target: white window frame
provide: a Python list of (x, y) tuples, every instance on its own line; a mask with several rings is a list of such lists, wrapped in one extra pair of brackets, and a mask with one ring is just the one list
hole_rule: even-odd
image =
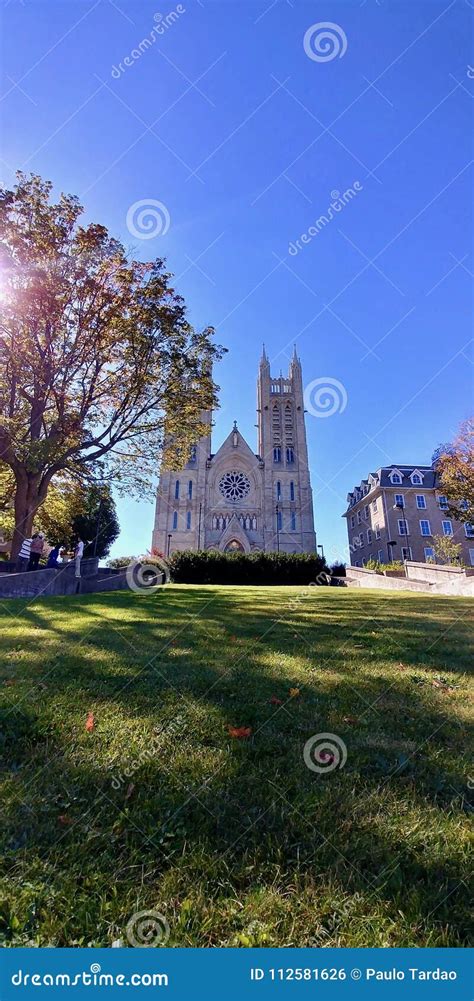
[(359, 536), (359, 543), (360, 547), (364, 547), (365, 546), (365, 542), (363, 532), (361, 532)]
[(410, 534), (408, 522), (406, 518), (398, 519), (398, 532), (399, 536), (404, 537), (408, 537)]
[(425, 562), (429, 562), (429, 560), (434, 559), (435, 555), (434, 548), (432, 547), (424, 547), (424, 552)]
[(376, 513), (378, 512), (378, 507), (377, 498), (375, 498), (372, 502), (372, 504), (373, 512)]
[(472, 523), (466, 522), (464, 526), (465, 534), (466, 538), (470, 539), (474, 539), (474, 523)]
[(378, 562), (382, 563), (383, 561), (383, 550), (379, 549), (377, 555)]
[(380, 527), (378, 524), (374, 526), (375, 535), (375, 539), (377, 540), (381, 538), (381, 534)]
[(447, 510), (449, 505), (448, 503), (448, 499), (446, 495), (438, 495), (437, 500), (438, 502), (438, 506), (440, 510)]
[(355, 526), (355, 517), (356, 516), (352, 515), (350, 521), (351, 528), (354, 528)]
[[(409, 546), (405, 547), (401, 547), (402, 561), (406, 560), (411, 561), (412, 559), (412, 548)], [(406, 553), (408, 555), (403, 555)]]
[(410, 478), (412, 485), (423, 485), (423, 481), (424, 477), (419, 469), (416, 469), (411, 472)]
[(394, 469), (390, 472), (389, 477), (392, 485), (401, 485), (403, 481), (403, 476), (402, 472), (398, 469)]
[(395, 500), (395, 504), (396, 506), (400, 506), (405, 509), (405, 499), (403, 494), (397, 494), (397, 492), (394, 496)]
[[(454, 533), (452, 521), (451, 519), (443, 519), (442, 522), (442, 529), (444, 537), (453, 537)], [(449, 526), (448, 531), (446, 531), (446, 526)]]
[(367, 521), (369, 518), (369, 505), (365, 505), (364, 508), (364, 519)]
[(357, 524), (360, 525), (362, 521), (362, 514), (360, 510), (357, 513)]
[(426, 498), (424, 494), (417, 494), (416, 497), (416, 505), (418, 510), (425, 510), (427, 509)]
[(471, 566), (474, 566), (474, 548), (470, 548), (469, 550), (470, 560)]
[(371, 529), (367, 529), (367, 542), (369, 546), (372, 542), (372, 531)]
[[(431, 524), (429, 519), (420, 519), (419, 522), (420, 532), (421, 536), (427, 538), (432, 536)], [(427, 525), (429, 529), (425, 532), (423, 529), (423, 525)]]

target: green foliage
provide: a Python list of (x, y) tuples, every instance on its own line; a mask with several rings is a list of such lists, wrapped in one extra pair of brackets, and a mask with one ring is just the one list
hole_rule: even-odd
[(107, 567), (115, 569), (124, 569), (132, 563), (136, 562), (137, 558), (136, 556), (123, 556), (121, 557), (117, 557), (107, 560), (106, 565)]
[(334, 576), (339, 577), (346, 577), (346, 564), (343, 562), (336, 562), (331, 565), (330, 569), (330, 573)]
[(0, 191), (0, 262), (2, 270), (0, 361), (0, 454), (15, 478), (15, 526), (12, 549), (17, 552), (23, 537), (31, 533), (33, 518), (47, 495), (52, 479), (59, 473), (115, 483), (116, 489), (143, 495), (150, 487), (166, 438), (168, 458), (187, 452), (204, 431), (202, 414), (215, 406), (217, 389), (212, 378), (212, 361), (223, 353), (213, 344), (211, 327), (198, 333), (187, 322), (184, 300), (175, 292), (163, 259), (145, 262), (130, 259), (123, 245), (100, 224), (80, 225), (83, 208), (76, 197), (62, 194), (57, 203), (51, 203), (52, 185), (35, 175), (27, 177), (20, 172), (14, 189)]
[(462, 547), (460, 543), (455, 543), (451, 536), (433, 536), (434, 562), (449, 565), (462, 565)]
[(296, 554), (253, 552), (249, 554), (243, 553), (223, 553), (216, 550), (200, 551), (190, 551), (174, 552), (170, 558), (171, 579), (178, 583), (201, 583), (262, 585), (267, 584), (307, 585), (312, 583), (323, 584), (327, 581), (321, 575), (327, 568), (325, 561), (317, 554)]
[(456, 437), (453, 442), (438, 446), (433, 456), (433, 463), (437, 472), (439, 489), (448, 497), (448, 515), (462, 522), (474, 522), (474, 418), (472, 417), (462, 423)]

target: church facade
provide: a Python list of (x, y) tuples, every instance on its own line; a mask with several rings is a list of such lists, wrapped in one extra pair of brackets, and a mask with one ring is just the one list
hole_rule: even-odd
[(264, 349), (259, 368), (257, 386), (258, 452), (254, 453), (240, 433), (236, 422), (216, 454), (211, 452), (211, 414), (206, 414), (204, 420), (210, 430), (193, 449), (189, 462), (179, 471), (162, 470), (158, 486), (152, 548), (166, 556), (176, 550), (271, 551), (294, 553), (316, 551), (311, 484), (308, 463), (301, 363), (294, 352), (287, 378), (271, 376), (269, 362)]

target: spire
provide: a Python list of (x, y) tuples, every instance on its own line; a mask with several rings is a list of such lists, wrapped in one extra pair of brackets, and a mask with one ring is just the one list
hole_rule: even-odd
[(266, 353), (265, 345), (263, 342), (262, 349), (262, 353), (260, 361), (260, 368), (265, 367), (269, 367), (269, 361), (268, 357)]
[(290, 377), (295, 370), (300, 369), (301, 371), (301, 363), (296, 350), (296, 344), (294, 344), (293, 349), (293, 354), (290, 363), (290, 367), (289, 371)]

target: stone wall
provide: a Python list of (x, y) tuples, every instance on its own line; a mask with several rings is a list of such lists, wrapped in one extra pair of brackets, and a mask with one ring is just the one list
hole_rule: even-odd
[(103, 573), (98, 567), (98, 558), (81, 560), (81, 578), (75, 578), (75, 567), (73, 561), (56, 569), (42, 569), (34, 571), (19, 573), (0, 573), (0, 598), (24, 598), (29, 599), (42, 596), (63, 595), (71, 595), (107, 591), (125, 590), (128, 586), (125, 571), (117, 571), (111, 574), (108, 569)]

